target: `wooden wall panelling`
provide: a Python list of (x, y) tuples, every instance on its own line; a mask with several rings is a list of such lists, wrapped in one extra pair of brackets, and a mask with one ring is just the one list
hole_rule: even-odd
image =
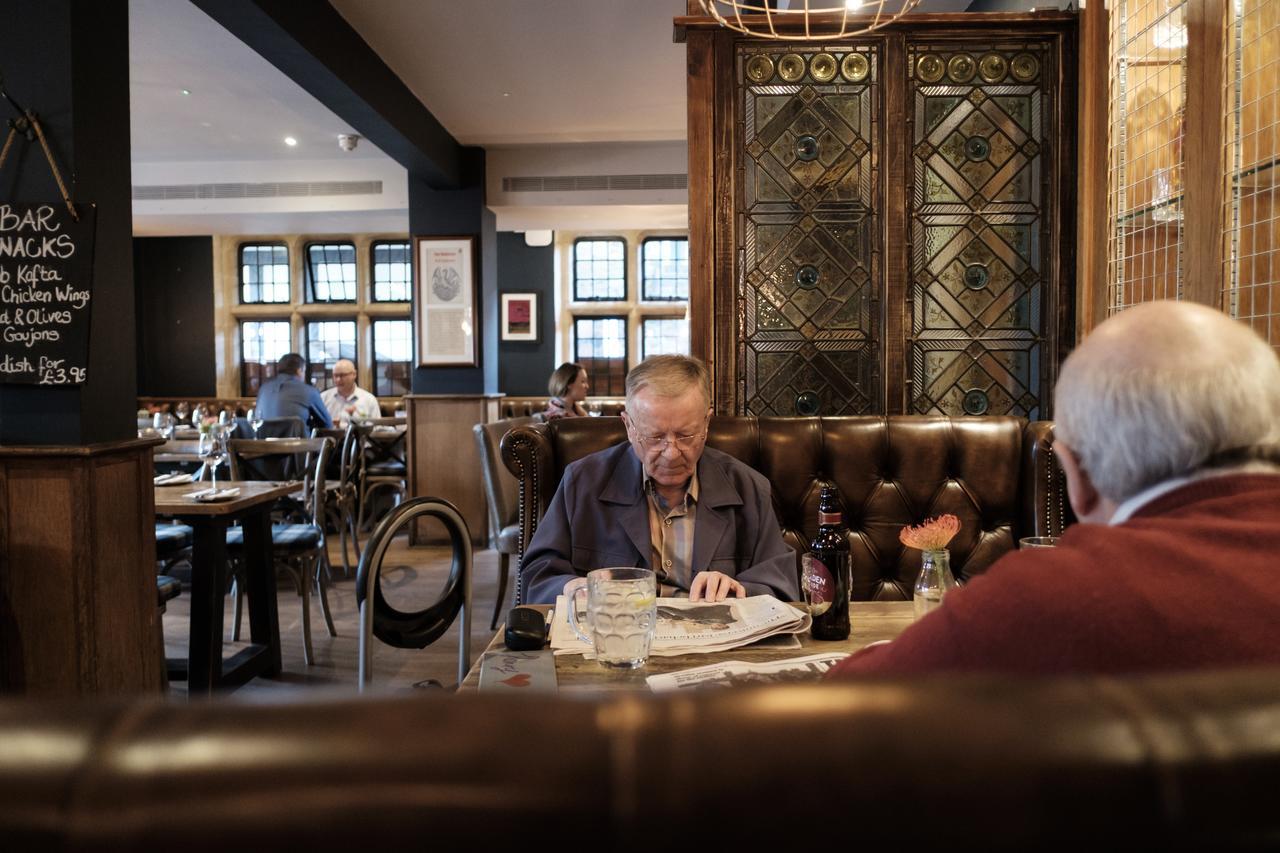
[(892, 128), (904, 128), (909, 136), (911, 125), (911, 107), (905, 85), (889, 85), (888, 81), (907, 80), (906, 46), (904, 33), (892, 33), (885, 42), (882, 84), (884, 109), (880, 141), (883, 154), (882, 241), (884, 248), (884, 288), (880, 302), (883, 358), (881, 398), (884, 414), (902, 414), (910, 410), (911, 380), (906, 369), (905, 342), (909, 333), (910, 293), (911, 234), (907, 218), (907, 190), (911, 160), (907, 146), (891, 144)]
[(715, 269), (714, 209), (715, 163), (712, 137), (714, 125), (714, 85), (713, 34), (708, 32), (692, 32), (687, 37), (687, 126), (689, 157), (688, 182), (689, 204), (689, 326), (691, 354), (706, 361), (711, 374), (715, 376), (716, 345), (713, 301)]
[(1225, 31), (1227, 19), (1227, 0), (1188, 0), (1186, 11), (1188, 37), (1187, 50), (1186, 134), (1183, 144), (1185, 160), (1183, 250), (1183, 298), (1218, 308), (1223, 307), (1224, 231), (1223, 210), (1226, 167), (1224, 145), (1224, 96), (1227, 67), (1225, 52)]
[(1049, 278), (1053, 285), (1045, 289), (1047, 318), (1044, 329), (1053, 337), (1047, 342), (1043, 364), (1045, 394), (1039, 415), (1043, 420), (1053, 417), (1053, 390), (1063, 360), (1075, 346), (1079, 295), (1077, 291), (1077, 259), (1078, 232), (1083, 227), (1079, 215), (1079, 186), (1075, 172), (1079, 161), (1078, 117), (1079, 113), (1078, 65), (1079, 61), (1079, 29), (1074, 28), (1057, 34), (1057, 107), (1053, 114), (1054, 153), (1049, 165), (1052, 173), (1051, 182), (1046, 189), (1055, 200), (1051, 224), (1053, 255), (1048, 259), (1053, 268)]
[[(405, 397), (408, 413), (408, 433), (406, 440), (409, 474), (409, 497), (430, 496), (445, 499), (454, 504), (466, 521), (474, 545), (487, 544), (487, 507), (483, 485), (481, 464), (472, 429), (475, 424), (497, 420), (500, 395), (410, 395)], [(413, 544), (447, 542), (440, 525), (428, 522), (419, 524), (414, 531)]]
[(134, 440), (86, 447), (3, 448), (0, 452), (0, 634), (0, 691), (60, 696), (160, 691), (164, 682), (155, 573), (154, 514), (150, 441)]
[[(1107, 266), (1108, 214), (1107, 190), (1109, 101), (1108, 9), (1104, 2), (1090, 2), (1081, 10), (1078, 61), (1079, 101), (1077, 195), (1076, 340), (1080, 338), (1107, 317)], [(1069, 348), (1074, 341), (1064, 338), (1064, 348)]]
[(728, 32), (720, 31), (715, 34), (713, 56), (713, 127), (712, 136), (714, 171), (714, 183), (712, 201), (713, 287), (715, 291), (711, 301), (715, 308), (714, 334), (718, 367), (713, 372), (716, 386), (714, 399), (716, 412), (722, 414), (739, 414), (742, 400), (738, 340), (742, 307), (733, 235), (739, 226), (736, 200), (740, 166), (736, 157), (736, 126), (734, 40)]

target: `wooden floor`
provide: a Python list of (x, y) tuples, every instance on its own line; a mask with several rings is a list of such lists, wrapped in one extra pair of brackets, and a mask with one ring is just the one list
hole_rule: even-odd
[[(330, 541), (330, 554), (335, 570), (329, 598), (338, 637), (329, 637), (315, 595), (312, 600), (312, 634), (316, 663), (304, 665), (301, 620), (301, 600), (283, 574), (277, 591), (282, 650), (283, 674), (277, 679), (257, 678), (231, 695), (253, 700), (280, 697), (355, 695), (358, 660), (358, 619), (354, 590), (354, 563), (351, 578), (342, 578), (342, 565), (335, 541)], [(457, 684), (459, 618), (444, 636), (423, 650), (390, 648), (374, 638), (373, 691), (379, 693), (411, 691), (434, 679), (451, 691)], [(402, 610), (420, 609), (434, 601), (448, 578), (451, 551), (445, 546), (408, 547), (406, 540), (396, 540), (384, 561), (383, 592), (390, 603)], [(474, 553), (471, 657), (473, 662), (494, 635), (489, 629), (498, 582), (498, 554), (487, 548)], [(163, 618), (167, 657), (186, 657), (189, 626), (189, 601), (185, 588), (183, 595), (169, 602)], [(185, 682), (174, 682), (169, 693), (175, 699), (186, 701)], [(227, 596), (225, 640), (230, 638), (232, 599)], [(502, 614), (511, 604), (515, 578), (510, 579)], [(247, 612), (244, 618), (244, 640), (248, 637)]]

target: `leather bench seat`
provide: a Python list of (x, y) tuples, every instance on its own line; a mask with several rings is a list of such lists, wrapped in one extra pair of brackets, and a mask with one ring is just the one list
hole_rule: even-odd
[[(772, 484), (774, 507), (786, 542), (797, 552), (797, 561), (816, 532), (820, 487), (831, 482), (839, 488), (850, 533), (854, 600), (909, 600), (920, 563), (920, 552), (904, 548), (897, 539), (901, 528), (947, 512), (960, 517), (962, 529), (950, 546), (952, 571), (962, 583), (983, 571), (1025, 536), (1058, 535), (1071, 520), (1061, 471), (1052, 455), (1052, 423), (1011, 417), (962, 418), (899, 416), (891, 417), (713, 417), (706, 444), (734, 456), (763, 474)], [(521, 484), (521, 555), (570, 461), (626, 440), (624, 424), (614, 418), (575, 418), (522, 426), (506, 434), (502, 441), (503, 461)]]

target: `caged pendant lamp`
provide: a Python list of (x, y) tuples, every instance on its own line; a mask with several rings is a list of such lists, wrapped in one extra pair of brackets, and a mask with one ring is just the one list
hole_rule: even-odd
[(749, 36), (784, 41), (822, 41), (847, 38), (868, 33), (896, 21), (918, 6), (920, 0), (783, 0), (698, 0), (703, 11), (724, 26)]

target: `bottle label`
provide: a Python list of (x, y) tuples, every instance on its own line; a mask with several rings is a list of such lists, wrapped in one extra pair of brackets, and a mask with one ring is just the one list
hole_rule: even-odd
[(831, 573), (824, 563), (816, 555), (810, 554), (810, 558), (805, 564), (805, 571), (803, 579), (805, 597), (810, 606), (811, 616), (818, 616), (826, 612), (831, 606), (834, 599), (835, 583)]
[(842, 521), (842, 514), (838, 512), (832, 513), (826, 513), (818, 512), (818, 521), (819, 525), (839, 525)]

